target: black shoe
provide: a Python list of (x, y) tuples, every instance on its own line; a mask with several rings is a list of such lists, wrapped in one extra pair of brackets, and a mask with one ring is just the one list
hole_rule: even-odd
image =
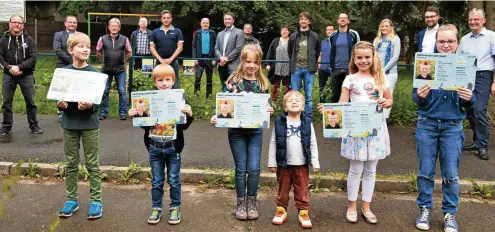
[(120, 115), (119, 119), (120, 117), (120, 120), (126, 120), (126, 118), (127, 120), (126, 115)]
[(467, 151), (471, 151), (478, 150), (478, 149), (475, 144), (476, 143), (473, 143), (469, 145), (463, 147), (463, 150)]
[(0, 136), (4, 136), (8, 135), (12, 133), (11, 131), (12, 130), (8, 128), (4, 128), (4, 127), (0, 129)]
[(478, 151), (478, 155), (481, 160), (489, 160), (488, 152), (487, 149), (479, 149)]
[(43, 130), (36, 124), (32, 125), (30, 128), (32, 133), (37, 134), (43, 134)]
[(104, 120), (108, 117), (105, 115), (101, 115), (97, 118), (101, 121), (102, 120)]

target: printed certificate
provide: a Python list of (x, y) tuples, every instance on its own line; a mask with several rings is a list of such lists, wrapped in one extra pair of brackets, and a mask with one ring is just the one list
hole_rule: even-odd
[(57, 68), (54, 73), (47, 96), (48, 99), (70, 102), (90, 102), (94, 104), (100, 104), (101, 102), (108, 76), (105, 74), (97, 72), (75, 70), (71, 69)]
[(413, 87), (418, 88), (427, 84), (433, 89), (455, 90), (460, 87), (466, 88), (472, 90), (474, 89), (477, 63), (476, 55), (460, 54), (450, 54), (428, 53), (416, 53), (415, 59), (414, 76)]
[(133, 125), (137, 127), (140, 126), (153, 126), (161, 124), (186, 124), (186, 115), (180, 112), (180, 108), (185, 105), (184, 93), (184, 89), (172, 89), (170, 90), (140, 91), (134, 92), (131, 93), (132, 104), (132, 108), (136, 109), (137, 113), (133, 119)]
[(357, 137), (377, 136), (377, 129), (381, 120), (383, 109), (379, 107), (376, 102), (356, 102), (354, 103), (334, 103), (324, 104), (323, 117), (323, 134), (325, 138)]
[(217, 122), (216, 127), (229, 128), (269, 128), (270, 120), (270, 114), (267, 112), (270, 106), (270, 94), (240, 93), (217, 93), (216, 100), (216, 108)]
[(194, 61), (196, 60), (183, 60), (183, 76), (195, 76), (194, 67)]

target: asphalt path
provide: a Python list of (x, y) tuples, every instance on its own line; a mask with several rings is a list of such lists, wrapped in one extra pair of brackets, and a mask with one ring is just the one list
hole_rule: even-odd
[[(14, 162), (30, 158), (35, 161), (51, 163), (64, 162), (62, 139), (62, 131), (55, 115), (39, 115), (40, 125), (46, 133), (39, 135), (35, 135), (29, 132), (25, 115), (14, 115), (13, 139), (12, 143), (0, 143), (0, 161), (9, 161)], [(229, 169), (234, 167), (232, 154), (228, 143), (227, 130), (213, 127), (208, 121), (196, 120), (185, 133), (185, 147), (182, 154), (182, 168)], [(102, 165), (128, 166), (129, 162), (128, 156), (135, 162), (148, 166), (148, 154), (143, 142), (144, 129), (132, 127), (132, 120), (123, 121), (116, 119), (108, 119), (100, 122), (100, 159)], [(412, 134), (416, 128), (389, 127), (392, 154), (378, 164), (377, 173), (383, 175), (400, 175), (417, 172), (417, 159), (415, 138)], [(322, 125), (315, 125), (319, 152), (319, 160), (323, 171), (348, 173), (349, 161), (340, 156), (340, 139), (326, 139), (322, 137)], [(492, 153), (492, 159), (488, 161), (479, 160), (475, 152), (463, 152), (459, 172), (460, 178), (471, 178), (487, 180), (495, 180), (495, 173), (493, 169), (495, 165), (495, 157), (493, 153), (495, 146), (494, 140), (489, 140), (489, 148)], [(263, 135), (263, 148), (261, 166), (263, 170), (267, 170), (268, 143), (273, 129), (265, 129)], [(469, 141), (472, 136), (471, 131), (466, 131), (466, 137)], [(439, 166), (437, 163), (436, 176), (441, 179)], [(491, 135), (495, 135), (493, 130)]]

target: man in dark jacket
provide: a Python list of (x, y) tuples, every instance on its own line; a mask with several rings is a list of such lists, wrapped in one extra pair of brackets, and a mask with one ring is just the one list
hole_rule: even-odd
[(340, 13), (338, 21), (339, 29), (333, 33), (330, 37), (331, 48), (330, 63), (330, 67), (332, 71), (331, 80), (331, 88), (332, 92), (331, 99), (331, 103), (337, 103), (340, 97), (342, 85), (345, 78), (349, 73), (348, 67), (350, 62), (352, 49), (355, 44), (360, 41), (359, 33), (354, 30), (347, 28), (350, 22), (348, 13)]
[[(64, 24), (65, 30), (55, 33), (54, 36), (53, 47), (58, 58), (56, 64), (56, 68), (61, 68), (72, 64), (72, 58), (67, 49), (67, 40), (72, 34), (76, 32), (77, 26), (77, 20), (75, 16), (68, 15), (70, 16), (66, 16)], [(58, 118), (61, 123), (62, 111), (57, 110)]]
[(28, 36), (24, 30), (24, 17), (17, 15), (10, 17), (9, 24), (9, 31), (4, 33), (0, 40), (0, 63), (3, 68), (3, 75), (2, 86), (3, 102), (2, 109), (3, 117), (2, 128), (0, 131), (0, 136), (5, 136), (10, 134), (12, 129), (13, 121), (12, 104), (17, 85), (19, 85), (25, 100), (28, 121), (31, 132), (35, 134), (42, 134), (43, 130), (38, 126), (38, 122), (36, 118), (37, 108), (35, 104), (34, 96), (35, 92), (34, 87), (34, 79), (33, 72), (35, 71), (36, 59), (36, 45), (32, 37)]
[(300, 91), (302, 87), (302, 81), (304, 81), (305, 103), (305, 112), (308, 116), (312, 117), (312, 92), (314, 81), (314, 75), (317, 70), (317, 62), (320, 52), (320, 44), (317, 34), (309, 28), (310, 22), (310, 16), (308, 12), (303, 12), (299, 14), (299, 30), (291, 34), (288, 43), (288, 52), (290, 59), (291, 89), (298, 91)]
[[(141, 17), (138, 23), (140, 27), (136, 30), (132, 32), (131, 37), (132, 52), (133, 56), (148, 56), (151, 54), (149, 48), (149, 42), (151, 37), (152, 31), (148, 29), (147, 28), (148, 23), (147, 18), (143, 17)], [(134, 58), (134, 68), (135, 70), (142, 69), (142, 58)]]
[[(202, 18), (201, 21), (201, 28), (194, 33), (192, 45), (192, 58), (215, 58), (215, 50), (216, 34), (213, 30), (209, 29), (210, 23), (208, 18)], [(196, 76), (194, 88), (195, 93), (200, 92), (201, 82), (201, 78), (204, 70), (206, 73), (207, 80), (206, 91), (206, 98), (210, 97), (212, 93), (212, 80), (213, 68), (216, 64), (216, 60), (210, 61), (200, 61), (196, 60), (195, 63)]]
[(257, 39), (252, 35), (253, 29), (252, 25), (248, 23), (244, 24), (243, 30), (245, 37), (245, 44), (243, 45), (252, 44), (260, 44), (259, 40)]

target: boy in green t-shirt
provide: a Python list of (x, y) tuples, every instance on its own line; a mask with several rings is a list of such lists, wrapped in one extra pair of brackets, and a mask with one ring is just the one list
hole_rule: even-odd
[[(102, 215), (101, 190), (101, 173), (99, 167), (99, 122), (97, 118), (98, 109), (98, 105), (87, 102), (72, 102), (58, 101), (57, 106), (60, 111), (63, 111), (61, 122), (63, 133), (64, 152), (68, 163), (66, 169), (66, 185), (68, 199), (63, 208), (59, 213), (59, 217), (71, 217), (73, 213), (79, 209), (77, 188), (78, 186), (78, 167), (80, 162), (79, 157), (80, 139), (82, 141), (85, 159), (85, 166), (88, 170), (90, 181), (90, 202), (87, 219), (99, 219)], [(85, 71), (99, 72), (96, 68), (90, 65), (86, 62), (90, 54), (90, 39), (85, 33), (76, 32), (70, 36), (67, 42), (68, 50), (73, 59), (73, 63), (63, 68)]]

